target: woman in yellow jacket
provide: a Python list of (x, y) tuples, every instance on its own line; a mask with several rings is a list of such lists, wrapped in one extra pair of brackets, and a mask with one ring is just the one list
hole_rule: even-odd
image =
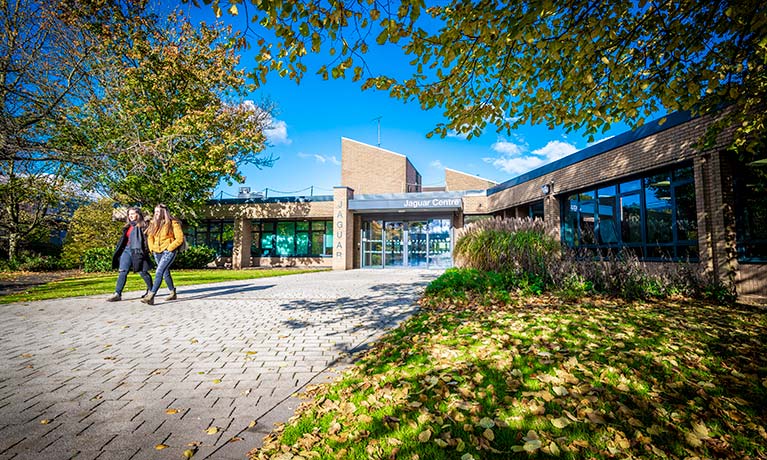
[(164, 299), (168, 301), (177, 299), (176, 291), (169, 268), (175, 259), (177, 250), (184, 243), (184, 236), (180, 221), (170, 215), (166, 205), (160, 204), (155, 207), (153, 217), (147, 229), (147, 235), (149, 250), (153, 253), (157, 265), (154, 283), (150, 291), (142, 298), (142, 302), (150, 305), (154, 305), (154, 298), (164, 278), (170, 294)]

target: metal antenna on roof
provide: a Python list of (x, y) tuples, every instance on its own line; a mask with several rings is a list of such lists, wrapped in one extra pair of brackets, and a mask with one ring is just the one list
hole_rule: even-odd
[(373, 121), (377, 121), (377, 129), (378, 141), (377, 146), (380, 147), (381, 145), (381, 133), (380, 128), (381, 124), (380, 121), (382, 117), (383, 116), (379, 116), (371, 120)]

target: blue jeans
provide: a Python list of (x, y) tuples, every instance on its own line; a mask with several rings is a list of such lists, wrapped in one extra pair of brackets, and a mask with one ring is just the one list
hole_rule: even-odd
[[(119, 272), (115, 291), (117, 294), (121, 294), (125, 286), (127, 279), (127, 275), (132, 267), (131, 250), (127, 247), (121, 254), (119, 262)], [(145, 282), (148, 290), (152, 288), (152, 277), (145, 271), (141, 271), (139, 274)]]
[(156, 294), (159, 289), (163, 279), (164, 279), (167, 287), (170, 291), (174, 291), (175, 289), (170, 271), (170, 267), (176, 256), (176, 252), (170, 252), (166, 250), (161, 253), (154, 253), (154, 257), (157, 264), (154, 283), (151, 290), (152, 293)]

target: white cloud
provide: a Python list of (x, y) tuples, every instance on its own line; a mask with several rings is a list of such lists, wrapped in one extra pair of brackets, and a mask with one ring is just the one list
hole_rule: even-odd
[(529, 151), (529, 146), (523, 143), (519, 144), (505, 140), (499, 140), (491, 146), (492, 150), (500, 154), (500, 156), (483, 158), (485, 162), (491, 164), (496, 168), (508, 173), (517, 175), (522, 174), (575, 152), (577, 150), (574, 145), (560, 141), (550, 141), (543, 147), (537, 150)]
[(273, 145), (281, 144), (289, 146), (292, 142), (288, 135), (286, 122), (272, 117), (270, 113), (266, 111), (252, 100), (245, 100), (234, 107), (247, 111), (252, 112), (252, 117), (256, 117), (265, 127), (263, 132), (266, 137), (268, 142)]
[(329, 156), (317, 154), (309, 154), (300, 152), (298, 155), (301, 158), (312, 158), (318, 163), (322, 164), (327, 163), (331, 163), (335, 165), (340, 165), (340, 161), (338, 160), (336, 156)]
[(281, 144), (288, 145), (292, 143), (292, 140), (288, 138), (287, 126), (286, 122), (279, 120), (275, 119), (271, 119), (268, 128), (263, 131), (268, 141), (272, 144)]
[(432, 167), (438, 169), (442, 169), (443, 167), (443, 165), (440, 160), (435, 160), (430, 163), (431, 168)]

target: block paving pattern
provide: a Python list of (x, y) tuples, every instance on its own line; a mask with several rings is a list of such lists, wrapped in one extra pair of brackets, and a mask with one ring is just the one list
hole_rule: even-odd
[[(335, 271), (180, 287), (178, 300), (148, 306), (138, 302), (142, 292), (124, 293), (122, 302), (106, 303), (107, 295), (0, 305), (0, 460), (106, 460), (181, 459), (186, 449), (194, 449), (194, 459), (243, 459), (277, 423), (287, 421), (300, 401), (295, 394), (308, 384), (332, 379), (356, 354), (413, 313), (418, 295), (439, 272), (422, 270), (357, 270)], [(207, 434), (210, 427), (217, 427), (216, 433)], [(169, 447), (157, 451), (159, 443)]]

